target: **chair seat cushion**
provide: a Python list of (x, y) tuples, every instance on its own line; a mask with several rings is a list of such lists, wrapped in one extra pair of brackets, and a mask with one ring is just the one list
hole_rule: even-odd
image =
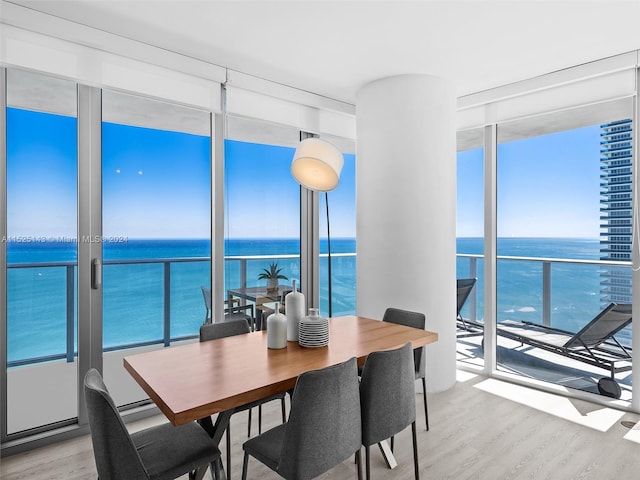
[(166, 479), (174, 479), (213, 461), (220, 455), (218, 448), (203, 428), (196, 423), (191, 423), (177, 427), (166, 423), (142, 431), (130, 434), (133, 442), (151, 479), (157, 480)]
[(263, 433), (259, 436), (250, 439), (243, 444), (243, 449), (252, 456), (257, 459), (271, 469), (277, 471), (280, 459), (286, 424), (281, 424)]

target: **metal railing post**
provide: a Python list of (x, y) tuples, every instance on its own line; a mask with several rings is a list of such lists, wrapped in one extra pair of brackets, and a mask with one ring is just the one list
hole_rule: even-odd
[(243, 259), (240, 260), (240, 281), (242, 289), (247, 287), (247, 260), (243, 258)]
[(543, 261), (543, 282), (542, 286), (543, 300), (543, 325), (547, 326), (551, 326), (551, 262), (547, 261)]
[[(469, 319), (472, 321), (476, 321), (477, 301), (477, 288), (474, 288), (471, 293), (469, 307), (470, 305)], [(468, 260), (470, 260), (470, 278), (477, 278), (477, 257), (472, 257)]]
[(170, 346), (171, 335), (171, 275), (170, 273), (171, 261), (164, 261), (163, 264), (164, 277), (163, 290), (163, 296), (164, 304), (163, 308), (164, 320), (164, 333), (163, 337), (164, 345), (166, 347)]
[(75, 296), (74, 265), (67, 265), (66, 268), (66, 354), (67, 362), (70, 363), (74, 361), (75, 353), (75, 337), (74, 318)]

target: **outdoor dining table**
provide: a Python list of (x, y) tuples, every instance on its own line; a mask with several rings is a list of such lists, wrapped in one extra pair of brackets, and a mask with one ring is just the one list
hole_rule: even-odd
[(243, 303), (247, 301), (253, 302), (256, 306), (256, 318), (254, 318), (251, 326), (253, 330), (258, 329), (262, 329), (263, 317), (263, 305), (268, 305), (268, 310), (272, 310), (274, 306), (273, 302), (283, 301), (286, 294), (292, 291), (292, 287), (288, 285), (278, 285), (277, 290), (272, 291), (268, 290), (266, 286), (246, 287), (240, 287), (228, 289), (227, 293), (229, 305), (233, 305), (234, 300), (240, 299)]
[[(343, 316), (329, 319), (330, 340), (328, 346), (317, 348), (303, 348), (296, 342), (288, 342), (285, 349), (267, 349), (267, 332), (260, 331), (204, 342), (198, 342), (124, 357), (124, 367), (174, 426), (198, 420), (218, 444), (235, 407), (292, 389), (298, 376), (305, 372), (335, 365), (356, 356), (359, 365), (363, 365), (369, 353), (401, 347), (409, 341), (415, 349), (438, 340), (437, 333), (357, 316)], [(215, 426), (209, 416), (218, 413)], [(390, 466), (387, 456), (392, 456), (388, 450), (384, 455)]]

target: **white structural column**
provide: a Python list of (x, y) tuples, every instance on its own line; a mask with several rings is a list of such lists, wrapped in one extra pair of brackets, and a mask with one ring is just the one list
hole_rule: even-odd
[(366, 85), (358, 92), (356, 108), (357, 140), (357, 314), (373, 318), (381, 318), (387, 306), (422, 312), (426, 315), (427, 329), (438, 333), (439, 341), (427, 347), (427, 390), (435, 392), (446, 390), (454, 385), (456, 368), (455, 303), (456, 220), (455, 91), (450, 83), (441, 78), (427, 75), (400, 75), (379, 80)]

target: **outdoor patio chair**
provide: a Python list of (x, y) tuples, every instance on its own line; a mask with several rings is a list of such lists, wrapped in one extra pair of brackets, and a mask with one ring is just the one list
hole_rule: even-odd
[(600, 312), (597, 316), (576, 333), (529, 322), (508, 320), (497, 323), (497, 334), (528, 345), (539, 348), (597, 367), (609, 370), (611, 376), (598, 379), (598, 389), (600, 394), (620, 399), (621, 389), (614, 376), (617, 372), (631, 371), (631, 348), (623, 346), (614, 336), (632, 322), (632, 304), (621, 304), (611, 303)]
[(461, 332), (456, 336), (463, 337), (474, 336), (483, 334), (484, 330), (484, 324), (467, 319), (462, 316), (461, 311), (467, 300), (477, 281), (476, 277), (467, 279), (457, 279), (456, 283), (457, 289), (457, 318), (456, 316), (457, 329)]
[[(228, 300), (225, 300), (224, 318), (224, 322), (242, 319), (246, 320), (253, 331), (255, 324), (254, 304), (240, 305), (237, 300), (230, 304)], [(208, 324), (213, 322), (212, 315), (212, 310), (211, 291), (208, 287), (201, 286), (203, 296), (206, 310), (204, 324)]]

